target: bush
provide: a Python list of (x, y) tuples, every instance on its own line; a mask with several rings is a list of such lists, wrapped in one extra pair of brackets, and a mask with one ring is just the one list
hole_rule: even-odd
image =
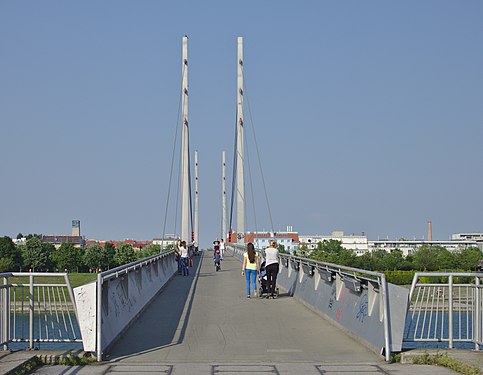
[(407, 285), (411, 284), (414, 276), (415, 271), (406, 271), (399, 270), (395, 271), (383, 271), (386, 276), (386, 280), (391, 283), (393, 284), (400, 285)]

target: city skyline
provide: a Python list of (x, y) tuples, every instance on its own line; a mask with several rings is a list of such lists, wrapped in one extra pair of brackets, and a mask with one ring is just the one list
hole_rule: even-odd
[[(181, 37), (189, 36), (190, 78), (190, 127), (191, 155), (199, 151), (200, 241), (203, 248), (221, 233), (221, 151), (227, 152), (227, 182), (231, 182), (236, 103), (236, 37), (244, 36), (245, 91), (250, 110), (246, 109), (247, 138), (252, 137), (250, 116), (255, 126), (275, 231), (290, 226), (301, 234), (326, 234), (336, 230), (359, 234), (363, 232), (370, 238), (424, 238), (428, 219), (433, 222), (433, 238), (446, 239), (457, 232), (482, 232), (483, 155), (481, 144), (483, 137), (483, 52), (480, 47), (483, 40), (482, 2), (429, 1), (423, 3), (343, 2), (307, 1), (302, 4), (247, 1), (242, 8), (214, 1), (163, 4), (155, 1), (62, 3), (55, 0), (35, 3), (3, 2), (0, 6), (0, 36), (3, 49), (0, 64), (0, 122), (2, 145), (0, 152), (2, 169), (0, 235), (69, 232), (71, 219), (80, 219), (85, 238), (114, 239), (147, 239), (162, 236), (171, 159), (181, 85)], [(247, 230), (271, 230), (253, 142), (249, 140), (253, 176), (257, 227), (251, 201), (247, 201)], [(166, 233), (173, 233), (175, 213), (171, 208)], [(170, 195), (175, 202), (176, 188)]]

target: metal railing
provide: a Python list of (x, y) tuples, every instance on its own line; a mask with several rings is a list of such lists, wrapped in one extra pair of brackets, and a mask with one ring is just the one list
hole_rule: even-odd
[[(321, 279), (330, 283), (338, 279), (343, 283), (344, 287), (356, 293), (360, 293), (365, 289), (369, 289), (369, 284), (376, 287), (371, 289), (376, 294), (380, 294), (381, 305), (382, 309), (382, 317), (384, 333), (384, 353), (386, 361), (389, 361), (391, 357), (391, 351), (390, 312), (389, 308), (387, 283), (385, 274), (377, 272), (369, 271), (335, 264), (299, 257), (284, 253), (279, 254), (281, 266), (288, 268), (289, 264), (292, 269), (298, 271), (302, 268), (304, 273), (311, 276), (317, 271)], [(246, 245), (236, 244), (229, 245), (233, 250), (236, 257), (241, 258), (246, 249)], [(263, 256), (263, 251), (259, 250)]]
[(441, 273), (415, 273), (410, 291), (410, 305), (406, 320), (406, 328), (404, 336), (404, 342), (448, 342), (448, 347), (453, 349), (455, 342), (463, 342), (474, 343), (475, 349), (479, 350), (482, 344), (482, 334), (483, 316), (482, 312), (483, 302), (483, 286), (481, 282), (483, 273)]
[(104, 349), (103, 344), (103, 332), (102, 328), (104, 323), (102, 314), (103, 308), (103, 296), (107, 296), (105, 288), (106, 282), (114, 279), (123, 278), (129, 274), (134, 273), (163, 260), (170, 256), (174, 258), (174, 250), (166, 250), (159, 254), (140, 260), (109, 270), (99, 273), (97, 279), (97, 298), (96, 317), (97, 321), (96, 344), (96, 356), (98, 361), (102, 361), (102, 357)]
[(317, 270), (322, 279), (329, 281), (334, 280), (337, 275), (342, 279), (345, 287), (359, 294), (363, 289), (367, 289), (369, 284), (377, 284), (376, 292), (380, 293), (380, 298), (382, 302), (382, 307), (385, 350), (384, 352), (386, 361), (390, 361), (392, 351), (391, 347), (390, 316), (386, 276), (382, 273), (354, 268), (295, 256), (286, 254), (280, 254), (280, 258), (282, 262), (292, 262), (293, 265), (304, 268), (304, 272), (311, 273)]
[[(73, 292), (67, 273), (29, 273), (14, 272), (0, 274), (3, 279), (3, 285), (0, 285), (0, 339), (3, 350), (7, 350), (10, 343), (16, 343), (27, 342), (29, 349), (34, 349), (34, 343), (63, 343), (82, 342), (79, 332), (77, 314)], [(56, 283), (38, 281), (46, 278), (53, 279)]]

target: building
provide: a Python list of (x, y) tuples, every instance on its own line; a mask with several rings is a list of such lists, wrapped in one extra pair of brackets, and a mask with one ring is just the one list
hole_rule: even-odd
[(348, 250), (352, 250), (357, 255), (362, 255), (368, 251), (369, 251), (368, 241), (366, 236), (364, 234), (360, 235), (345, 235), (343, 231), (335, 231), (330, 235), (306, 235), (300, 236), (300, 246), (305, 245), (305, 246), (309, 252), (316, 249), (319, 242), (321, 243), (325, 241), (336, 240), (341, 242), (341, 246)]
[(143, 249), (145, 247), (149, 245), (153, 244), (153, 241), (140, 241), (129, 239), (127, 239), (123, 241), (111, 241), (113, 240), (105, 241), (99, 241), (94, 239), (90, 239), (86, 241), (86, 245), (88, 246), (95, 243), (99, 244), (100, 246), (104, 248), (106, 243), (110, 243), (114, 245), (116, 247), (121, 244), (126, 244), (131, 245), (134, 251), (139, 251)]
[(470, 247), (478, 247), (478, 242), (474, 240), (449, 240), (445, 241), (405, 240), (391, 240), (386, 240), (369, 241), (369, 251), (386, 250), (384, 251), (390, 252), (393, 250), (398, 249), (402, 251), (404, 256), (411, 255), (415, 253), (418, 249), (420, 247), (424, 245), (434, 245), (441, 246), (452, 252), (457, 252)]
[(23, 245), (27, 244), (26, 243), (26, 239), (27, 241), (26, 237), (23, 237), (19, 239), (15, 238), (12, 238), (13, 243), (18, 246)]
[[(299, 236), (297, 232), (289, 231), (284, 232), (247, 232), (245, 238), (247, 243), (252, 242), (256, 249), (263, 249), (269, 247), (270, 240), (276, 240), (278, 245), (282, 245), (287, 253), (293, 254), (297, 252), (299, 248)], [(290, 227), (287, 229), (291, 229)]]
[(79, 236), (81, 235), (80, 226), (80, 220), (72, 220), (72, 236)]
[(42, 242), (45, 243), (53, 244), (57, 250), (63, 243), (72, 244), (75, 246), (73, 247), (83, 248), (85, 245), (85, 239), (83, 236), (61, 235), (43, 235), (42, 238)]
[(454, 240), (473, 240), (478, 242), (481, 241), (483, 242), (483, 233), (477, 233), (471, 232), (473, 233), (462, 233), (452, 234), (451, 239)]
[(461, 233), (453, 234), (451, 238), (453, 240), (472, 240), (476, 241), (477, 245), (482, 252), (483, 250), (483, 233), (469, 232), (465, 232), (467, 233)]
[(72, 220), (72, 230), (71, 235), (46, 235), (42, 236), (42, 242), (47, 243), (53, 244), (58, 249), (63, 243), (72, 244), (76, 247), (84, 248), (86, 244), (85, 237), (81, 236), (80, 227), (80, 220)]
[(169, 235), (165, 235), (164, 239), (160, 238), (154, 238), (152, 242), (154, 244), (162, 246), (165, 248), (170, 245), (175, 246), (177, 245), (177, 242), (179, 238), (175, 235), (167, 234)]

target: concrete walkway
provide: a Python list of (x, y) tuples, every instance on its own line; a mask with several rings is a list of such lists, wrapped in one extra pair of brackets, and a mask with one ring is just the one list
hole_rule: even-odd
[(241, 263), (230, 255), (224, 258), (221, 272), (215, 272), (210, 253), (205, 253), (200, 261), (198, 273), (189, 277), (177, 276), (122, 339), (110, 351), (105, 359), (118, 362), (169, 363), (189, 361), (211, 363), (238, 362), (246, 364), (265, 362), (335, 362), (339, 363), (380, 362), (381, 358), (364, 346), (359, 344), (288, 295), (282, 295), (276, 300), (255, 298), (247, 299), (245, 289), (245, 278), (241, 276)]
[(112, 374), (116, 373), (143, 374), (298, 374), (351, 374), (355, 373), (372, 374), (455, 374), (448, 369), (430, 366), (387, 364), (384, 359), (333, 326), (318, 315), (287, 295), (281, 295), (279, 299), (271, 300), (256, 298), (247, 299), (245, 291), (245, 281), (241, 274), (241, 262), (230, 256), (225, 257), (220, 273), (215, 271), (211, 257), (212, 253), (208, 252), (196, 258), (189, 277), (176, 276), (159, 295), (127, 332), (104, 356), (105, 362), (86, 366), (44, 366), (35, 370), (35, 374)]

